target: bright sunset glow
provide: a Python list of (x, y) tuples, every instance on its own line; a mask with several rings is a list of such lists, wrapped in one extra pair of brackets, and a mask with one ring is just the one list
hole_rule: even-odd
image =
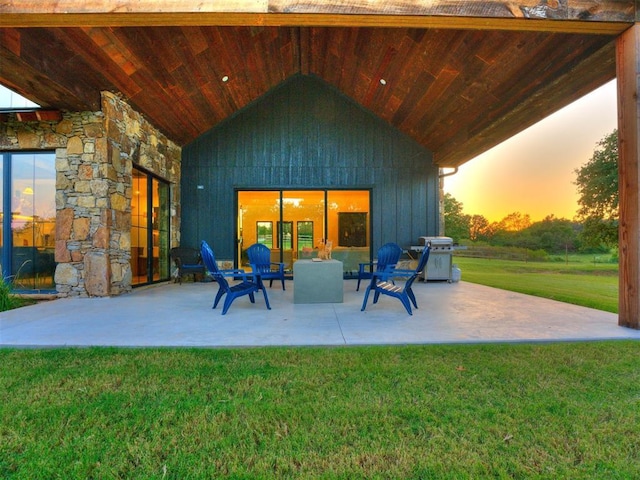
[(538, 221), (551, 214), (558, 218), (573, 219), (578, 207), (574, 170), (586, 163), (592, 156), (598, 142), (617, 127), (616, 81), (612, 81), (519, 134), (461, 166), (457, 174), (445, 178), (444, 190), (463, 203), (464, 214), (481, 214), (491, 221), (498, 221), (514, 211), (530, 215), (532, 221)]

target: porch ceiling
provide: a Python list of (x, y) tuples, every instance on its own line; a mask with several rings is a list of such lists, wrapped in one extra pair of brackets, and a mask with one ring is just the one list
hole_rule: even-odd
[(100, 90), (120, 91), (138, 111), (179, 145), (187, 144), (294, 74), (317, 75), (433, 152), (440, 167), (458, 166), (615, 77), (615, 34), (567, 33), (548, 31), (468, 30), (449, 28), (392, 28), (300, 26), (184, 26), (119, 26), (0, 28), (0, 82), (45, 107), (72, 110), (99, 110)]

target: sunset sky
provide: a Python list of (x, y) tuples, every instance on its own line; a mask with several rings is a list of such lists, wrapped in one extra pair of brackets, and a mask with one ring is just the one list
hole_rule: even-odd
[(530, 215), (532, 221), (538, 221), (551, 214), (559, 218), (573, 219), (578, 206), (574, 171), (591, 159), (598, 142), (617, 127), (616, 82), (612, 81), (514, 137), (462, 165), (457, 174), (445, 178), (444, 190), (463, 203), (463, 213), (484, 215), (489, 221), (498, 221), (514, 211)]

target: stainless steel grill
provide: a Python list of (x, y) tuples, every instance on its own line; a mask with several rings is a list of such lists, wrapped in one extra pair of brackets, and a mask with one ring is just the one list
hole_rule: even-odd
[(426, 270), (420, 278), (423, 280), (429, 280), (452, 281), (452, 254), (454, 249), (452, 238), (441, 236), (424, 236), (418, 238), (418, 245), (412, 245), (409, 249), (415, 252), (421, 252), (427, 244), (431, 243), (431, 249)]

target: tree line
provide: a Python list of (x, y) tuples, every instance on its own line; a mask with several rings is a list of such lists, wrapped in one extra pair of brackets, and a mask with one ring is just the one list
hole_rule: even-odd
[(576, 217), (571, 220), (550, 215), (540, 221), (532, 222), (529, 215), (515, 212), (496, 222), (489, 222), (484, 216), (477, 214), (470, 215), (463, 212), (463, 204), (447, 193), (444, 198), (445, 233), (457, 243), (470, 243), (504, 247), (514, 247), (554, 254), (573, 252), (607, 252), (617, 248), (618, 242), (618, 150), (617, 129), (598, 142), (592, 157), (583, 165), (574, 171), (576, 175), (575, 183), (579, 194), (579, 207)]

